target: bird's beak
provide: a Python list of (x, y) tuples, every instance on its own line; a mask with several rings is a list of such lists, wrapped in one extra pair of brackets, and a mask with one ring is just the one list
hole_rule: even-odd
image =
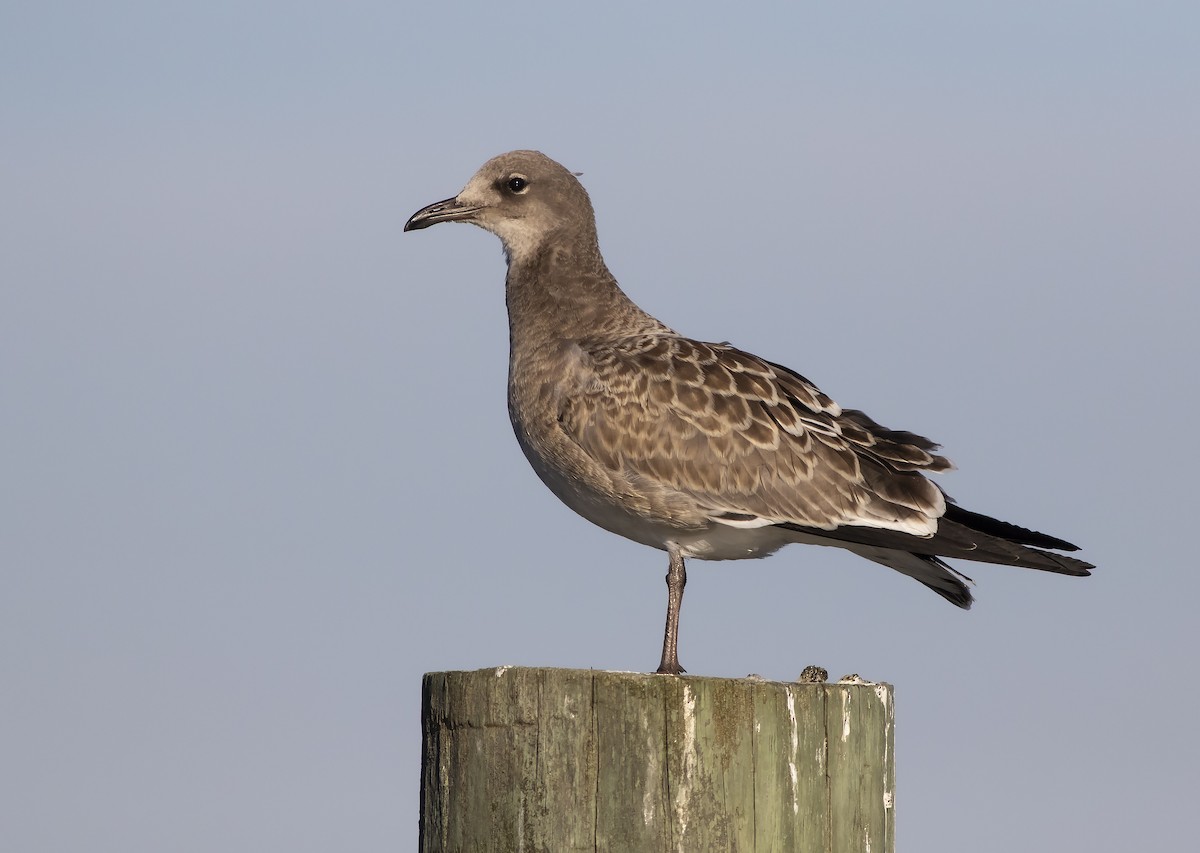
[(405, 223), (403, 231), (419, 230), (441, 222), (454, 221), (470, 221), (475, 213), (482, 208), (460, 203), (456, 197), (434, 203), (425, 207), (418, 211)]

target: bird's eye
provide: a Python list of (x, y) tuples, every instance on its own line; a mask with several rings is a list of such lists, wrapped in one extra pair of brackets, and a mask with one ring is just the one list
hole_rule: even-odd
[(506, 183), (507, 188), (514, 193), (521, 193), (527, 188), (528, 184), (527, 179), (521, 176), (511, 176)]

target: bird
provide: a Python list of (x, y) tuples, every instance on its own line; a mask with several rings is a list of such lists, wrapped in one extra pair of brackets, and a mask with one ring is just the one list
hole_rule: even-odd
[(1070, 542), (961, 508), (928, 476), (954, 467), (933, 441), (912, 432), (886, 428), (858, 409), (843, 408), (800, 373), (727, 343), (702, 342), (677, 332), (636, 305), (612, 276), (601, 254), (592, 203), (577, 175), (539, 151), (517, 150), (488, 159), (457, 195), (421, 208), (403, 225), (406, 233), (446, 222), (470, 223), (498, 236), (507, 261), (506, 298), (509, 326), (508, 411), (518, 443), (538, 477), (567, 507), (604, 529), (668, 553), (667, 614), (658, 673), (679, 675), (679, 616), (687, 578), (685, 561), (765, 558), (791, 542), (836, 546), (912, 577), (961, 609), (972, 606), (971, 579), (946, 563), (944, 558), (1001, 564), (1085, 577), (1095, 565), (1054, 552), (1080, 550)]

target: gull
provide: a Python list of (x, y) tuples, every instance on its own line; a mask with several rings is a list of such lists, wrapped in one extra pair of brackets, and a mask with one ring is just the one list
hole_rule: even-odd
[(925, 475), (953, 468), (934, 442), (912, 432), (888, 429), (858, 410), (844, 408), (795, 371), (724, 343), (700, 342), (680, 334), (639, 308), (621, 289), (601, 258), (591, 199), (575, 174), (538, 151), (504, 153), (486, 162), (457, 196), (421, 208), (403, 226), (406, 232), (445, 222), (469, 222), (500, 237), (507, 260), (506, 295), (510, 335), (508, 411), (519, 444), (538, 477), (567, 506), (599, 527), (668, 553), (668, 608), (659, 673), (682, 674), (678, 653), (679, 614), (686, 580), (685, 559), (723, 560), (767, 557), (789, 542), (837, 546), (914, 578), (960, 608), (970, 608), (969, 579), (941, 558), (1004, 564), (1076, 576), (1088, 576), (1093, 564), (1052, 552), (1079, 550), (1069, 542), (961, 508)]

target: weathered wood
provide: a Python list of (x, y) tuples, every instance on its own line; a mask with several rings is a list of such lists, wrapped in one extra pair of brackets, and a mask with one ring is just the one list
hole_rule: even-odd
[(789, 683), (574, 670), (504, 668), (464, 672), (428, 673), (423, 681), (423, 743), (420, 848), (423, 853), (525, 853), (531, 851), (606, 853), (720, 853), (894, 851), (892, 686), (867, 683)]

